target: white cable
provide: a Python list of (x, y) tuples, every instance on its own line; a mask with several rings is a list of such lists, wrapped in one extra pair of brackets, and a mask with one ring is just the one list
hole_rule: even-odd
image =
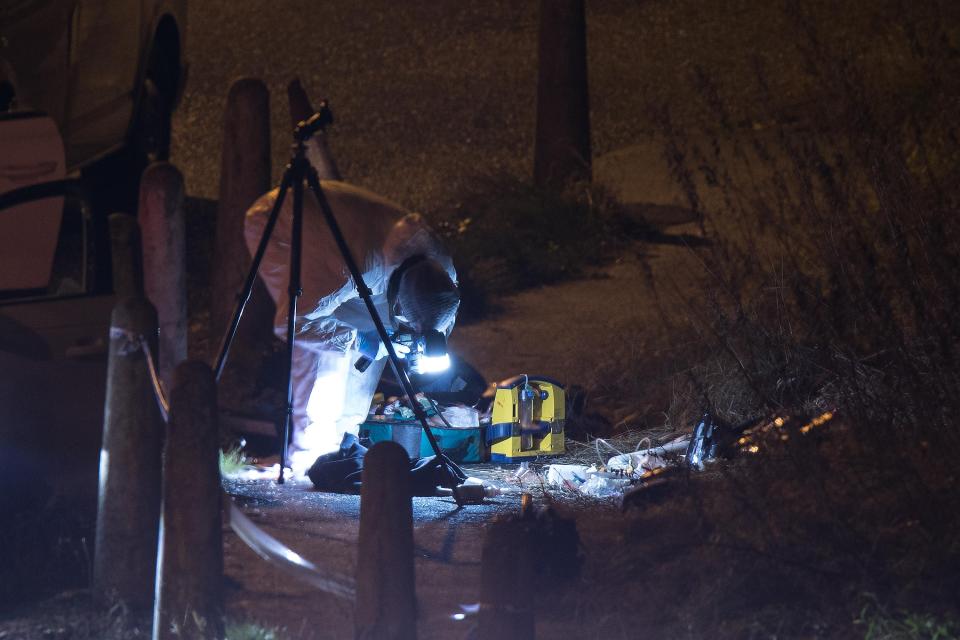
[(111, 326), (109, 332), (110, 340), (126, 340), (117, 350), (118, 354), (124, 356), (130, 355), (139, 350), (144, 354), (146, 360), (148, 372), (152, 385), (155, 399), (164, 421), (169, 423), (169, 404), (155, 366), (151, 351), (145, 337), (141, 334), (135, 333), (119, 327)]
[(604, 444), (608, 448), (613, 451), (619, 456), (626, 455), (607, 441), (601, 438), (597, 438), (595, 441), (595, 447), (599, 462), (599, 466), (605, 466), (606, 464), (603, 458), (599, 447), (600, 443)]
[(140, 334), (139, 338), (140, 346), (145, 356), (156, 400), (164, 421), (169, 423), (169, 417), (170, 409), (168, 401), (154, 363), (151, 350), (144, 336)]

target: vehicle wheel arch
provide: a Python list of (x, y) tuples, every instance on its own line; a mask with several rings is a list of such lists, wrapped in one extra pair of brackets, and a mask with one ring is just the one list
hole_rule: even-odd
[(182, 28), (172, 13), (161, 13), (152, 22), (148, 31), (149, 35), (141, 60), (133, 111), (126, 136), (129, 145), (140, 146), (139, 133), (145, 118), (155, 122), (157, 117), (161, 118), (164, 131), (161, 135), (160, 151), (154, 160), (166, 160), (169, 147), (169, 133), (170, 118), (177, 105), (184, 81), (184, 68), (182, 62)]
[(148, 46), (143, 50), (146, 52), (142, 61), (139, 77), (141, 90), (145, 80), (152, 80), (165, 98), (169, 100), (171, 108), (175, 106), (180, 96), (183, 83), (182, 37), (181, 28), (175, 16), (169, 13), (163, 13), (157, 17), (151, 26)]
[(16, 103), (17, 87), (16, 77), (12, 65), (0, 55), (0, 113), (1, 113), (13, 108)]

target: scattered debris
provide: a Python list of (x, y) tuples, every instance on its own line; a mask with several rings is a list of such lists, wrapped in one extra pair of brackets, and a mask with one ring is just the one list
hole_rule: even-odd
[[(766, 437), (785, 441), (794, 435), (803, 436), (834, 419), (834, 412), (828, 411), (812, 419), (804, 420), (788, 417), (758, 418), (733, 426), (725, 425), (706, 412), (690, 434), (680, 436), (658, 446), (652, 446), (648, 437), (638, 442), (634, 451), (622, 452), (608, 440), (596, 438), (591, 445), (596, 452), (597, 462), (590, 464), (551, 464), (546, 467), (546, 484), (551, 488), (573, 491), (585, 496), (597, 498), (624, 496), (623, 508), (657, 500), (665, 493), (664, 486), (681, 472), (704, 470), (705, 465), (719, 458), (727, 458), (742, 454), (754, 454), (760, 452)], [(605, 461), (600, 448), (604, 447), (617, 454)]]
[[(576, 464), (552, 464), (547, 467), (546, 482), (551, 487), (575, 491), (586, 496), (599, 498), (619, 496), (627, 489), (641, 479), (646, 473), (678, 463), (679, 452), (688, 451), (691, 445), (691, 436), (682, 436), (665, 444), (651, 448), (649, 438), (641, 440), (636, 451), (623, 453), (607, 440), (597, 438), (594, 442), (598, 462), (592, 465)], [(616, 454), (605, 461), (601, 453), (601, 444)], [(640, 448), (644, 443), (648, 444), (646, 449)]]

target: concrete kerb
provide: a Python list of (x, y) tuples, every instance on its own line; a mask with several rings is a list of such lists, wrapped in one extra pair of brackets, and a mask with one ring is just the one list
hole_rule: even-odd
[[(716, 179), (716, 173), (721, 169), (748, 206), (751, 194), (786, 188), (792, 192), (805, 188), (794, 179), (793, 161), (784, 147), (783, 137), (813, 136), (785, 125), (758, 126), (737, 131), (738, 138), (717, 135), (706, 131), (689, 131), (681, 141), (672, 141), (660, 135), (651, 134), (628, 146), (613, 150), (592, 160), (594, 182), (606, 188), (630, 211), (634, 211), (648, 222), (660, 227), (690, 226), (687, 230), (696, 232), (695, 226), (706, 216), (714, 227), (718, 222), (734, 228), (737, 216), (728, 199), (729, 186)], [(696, 190), (698, 210), (692, 209), (689, 196), (678, 179), (675, 162), (681, 162), (689, 168), (690, 185)], [(850, 152), (841, 142), (826, 135), (818, 135), (811, 138), (827, 149), (836, 150), (840, 157), (848, 157)], [(867, 176), (852, 174), (858, 186), (867, 184)]]

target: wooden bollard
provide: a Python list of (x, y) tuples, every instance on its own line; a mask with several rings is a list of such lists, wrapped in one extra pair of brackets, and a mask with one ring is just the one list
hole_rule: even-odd
[(403, 447), (393, 442), (385, 441), (374, 445), (365, 456), (362, 480), (358, 556), (356, 578), (355, 635), (356, 639), (407, 640), (416, 638), (416, 607), (413, 546), (412, 506), (409, 471), (409, 457)]
[(479, 640), (531, 640), (535, 637), (533, 571), (533, 550), (529, 523), (518, 517), (494, 522), (490, 527), (484, 539), (481, 558), (481, 587), (478, 636)]
[(98, 505), (93, 572), (94, 591), (100, 603), (107, 606), (123, 603), (133, 608), (149, 609), (153, 601), (160, 505), (161, 457), (164, 423), (153, 389), (145, 355), (138, 337), (144, 336), (153, 350), (156, 346), (157, 317), (153, 306), (142, 296), (122, 298), (112, 312), (102, 447), (100, 457)]
[(182, 173), (172, 164), (163, 162), (150, 165), (143, 173), (140, 184), (138, 216), (143, 238), (144, 288), (147, 297), (156, 307), (159, 321), (158, 367), (161, 378), (169, 389), (174, 367), (187, 358), (187, 318), (185, 225), (183, 208), (184, 188)]
[(568, 180), (591, 179), (591, 155), (585, 9), (585, 0), (541, 0), (538, 54), (538, 74), (534, 163), (534, 181), (541, 186), (562, 187)]
[[(271, 187), (271, 158), (269, 92), (262, 80), (243, 77), (230, 86), (224, 117), (222, 155), (211, 293), (211, 343), (216, 349), (230, 321), (251, 262), (244, 236), (244, 222), (247, 209)], [(262, 281), (258, 277), (244, 312), (244, 319), (238, 329), (237, 340), (240, 344), (270, 339), (272, 335), (274, 305)]]
[(223, 638), (223, 562), (216, 387), (212, 371), (207, 364), (188, 360), (175, 368), (170, 399), (170, 415), (163, 457), (163, 484), (161, 542), (157, 563), (159, 572), (154, 613), (153, 640), (209, 640)]
[(144, 290), (142, 248), (140, 231), (139, 226), (135, 217), (126, 213), (114, 213), (109, 216), (109, 225), (111, 244), (111, 252), (113, 279), (113, 291), (118, 298), (143, 294)]

